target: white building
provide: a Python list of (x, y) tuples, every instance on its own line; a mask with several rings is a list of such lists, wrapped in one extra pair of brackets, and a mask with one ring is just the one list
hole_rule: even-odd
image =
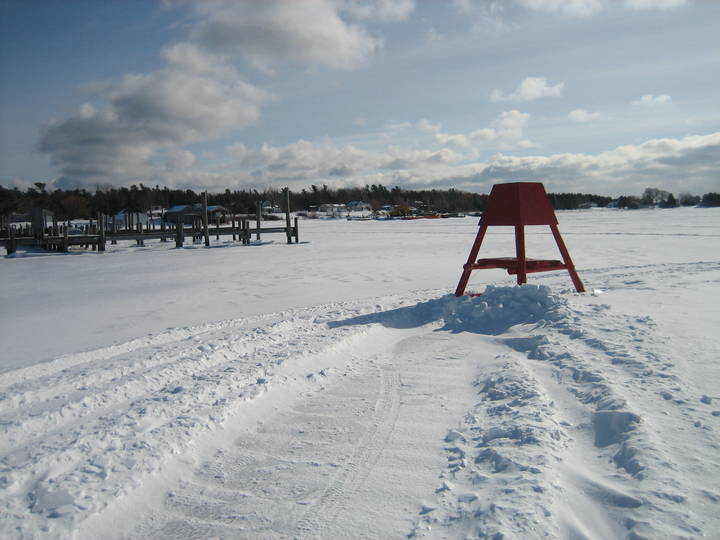
[(348, 210), (347, 206), (344, 204), (335, 204), (325, 203), (327, 204), (320, 205), (318, 209), (318, 213), (323, 214), (327, 217), (340, 217), (343, 215), (347, 214)]

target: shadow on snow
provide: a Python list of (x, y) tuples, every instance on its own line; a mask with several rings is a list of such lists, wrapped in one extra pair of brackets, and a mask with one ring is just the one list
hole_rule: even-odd
[(482, 296), (473, 297), (448, 295), (415, 304), (382, 312), (367, 314), (328, 323), (329, 328), (360, 325), (379, 324), (389, 328), (400, 329), (414, 328), (438, 322), (442, 325), (438, 330), (455, 333), (468, 332), (489, 335), (501, 335), (513, 326), (520, 324), (536, 324), (542, 321), (556, 321), (561, 315), (558, 308), (564, 304), (564, 300), (551, 294), (547, 286), (525, 285), (521, 287), (500, 287), (488, 286)]

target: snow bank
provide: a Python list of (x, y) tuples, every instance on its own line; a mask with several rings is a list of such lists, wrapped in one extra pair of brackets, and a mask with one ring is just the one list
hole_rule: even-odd
[(488, 285), (481, 296), (449, 299), (442, 314), (444, 329), (456, 332), (461, 331), (469, 331), (483, 334), (498, 335), (503, 333), (513, 326), (520, 324), (536, 324), (540, 325), (557, 320), (562, 316), (560, 312), (566, 304), (565, 300), (551, 293), (548, 286), (527, 284), (521, 287), (501, 287)]
[(553, 321), (560, 317), (558, 311), (565, 303), (560, 297), (553, 295), (549, 287), (541, 285), (532, 285), (504, 287), (489, 285), (480, 297), (445, 295), (397, 308), (385, 309), (378, 305), (379, 311), (339, 321), (329, 321), (330, 328), (367, 324), (380, 324), (392, 328), (411, 328), (431, 324), (440, 324), (440, 329), (455, 332), (470, 332), (488, 335), (500, 335), (515, 325)]

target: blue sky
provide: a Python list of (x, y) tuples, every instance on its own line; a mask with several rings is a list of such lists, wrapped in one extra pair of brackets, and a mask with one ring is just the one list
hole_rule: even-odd
[(484, 193), (500, 181), (543, 181), (550, 191), (579, 191), (613, 195), (641, 193), (648, 186), (700, 194), (720, 188), (720, 2), (679, 0), (466, 0), (444, 1), (382, 0), (265, 0), (65, 1), (3, 0), (0, 4), (0, 185), (24, 187), (39, 180), (63, 188), (130, 184), (216, 190), (289, 186), (296, 190), (314, 184), (336, 186), (380, 183), (411, 188), (456, 188)]

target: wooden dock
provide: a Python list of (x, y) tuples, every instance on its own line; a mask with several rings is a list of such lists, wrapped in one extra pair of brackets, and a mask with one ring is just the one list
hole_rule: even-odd
[(135, 241), (138, 246), (145, 246), (144, 242), (150, 240), (159, 240), (163, 242), (174, 240), (177, 247), (183, 247), (188, 237), (195, 243), (204, 242), (205, 246), (210, 246), (210, 237), (231, 236), (233, 241), (238, 241), (245, 245), (249, 245), (253, 234), (258, 242), (264, 234), (285, 234), (288, 244), (299, 242), (299, 230), (297, 216), (291, 221), (289, 209), (289, 190), (285, 189), (286, 201), (285, 226), (262, 227), (259, 203), (254, 227), (250, 226), (251, 221), (248, 216), (232, 216), (229, 223), (221, 224), (219, 220), (214, 224), (209, 224), (207, 208), (207, 194), (203, 192), (202, 205), (202, 215), (187, 225), (182, 218), (176, 223), (147, 224), (137, 223), (133, 229), (118, 230), (115, 221), (100, 213), (96, 221), (80, 227), (71, 227), (69, 223), (55, 225), (38, 230), (30, 226), (9, 227), (5, 236), (0, 237), (0, 243), (6, 250), (8, 255), (16, 252), (18, 246), (29, 246), (53, 251), (68, 252), (71, 246), (79, 246), (99, 252), (105, 251), (107, 241), (115, 245), (119, 241)]

